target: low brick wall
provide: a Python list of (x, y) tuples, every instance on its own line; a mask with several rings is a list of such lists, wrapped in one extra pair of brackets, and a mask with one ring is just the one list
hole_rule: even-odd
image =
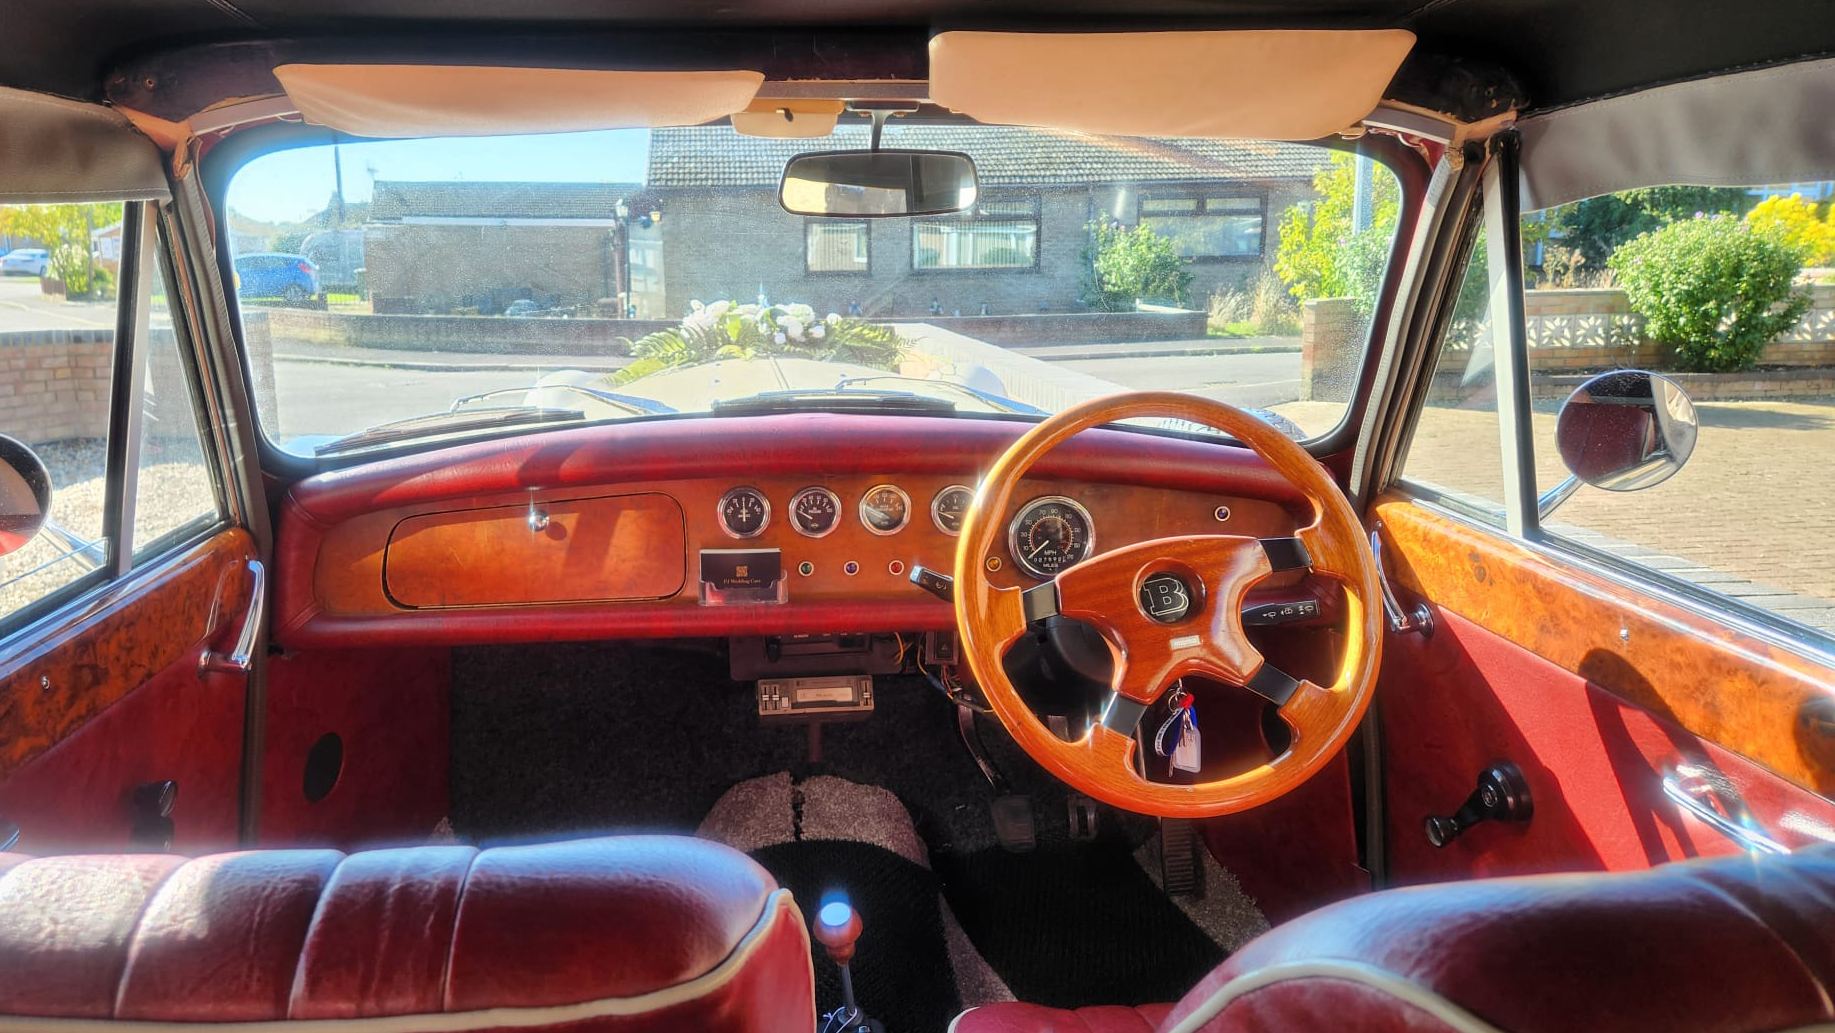
[(244, 311), (245, 326), (256, 313), (265, 317), (269, 335), (283, 353), (288, 340), (366, 349), (435, 351), (477, 354), (554, 355), (617, 354), (619, 338), (631, 340), (678, 325), (676, 321), (533, 317), (385, 315), (252, 307)]
[[(249, 307), (244, 315), (265, 317), (271, 337), (283, 347), (290, 340), (370, 349), (438, 351), (485, 354), (547, 355), (612, 354), (618, 338), (632, 340), (679, 324), (666, 320), (570, 319), (358, 314), (294, 309)], [(1198, 311), (1164, 310), (1117, 313), (1076, 313), (888, 319), (883, 322), (905, 325), (921, 324), (958, 333), (991, 344), (1019, 346), (1200, 339), (1206, 335), (1206, 313)]]
[[(108, 328), (0, 332), (0, 431), (34, 446), (55, 441), (107, 437), (114, 356), (114, 331)], [(145, 387), (156, 400), (181, 399), (190, 406), (191, 388), (177, 375), (178, 365), (163, 361), (154, 365), (155, 379)], [(182, 420), (146, 426), (145, 434), (155, 441), (163, 431), (184, 438), (193, 432)], [(172, 329), (151, 329), (154, 348), (173, 348)]]
[[(1531, 290), (1524, 295), (1530, 373), (1558, 375), (1577, 371), (1634, 366), (1664, 371), (1674, 365), (1668, 348), (1642, 338), (1642, 320), (1632, 312), (1625, 292), (1615, 289)], [(1804, 397), (1832, 394), (1821, 371), (1835, 365), (1835, 285), (1811, 286), (1812, 307), (1794, 330), (1768, 345), (1757, 360), (1760, 366), (1804, 367), (1803, 371), (1714, 375), (1723, 379), (1698, 381), (1706, 398)], [(1322, 382), (1319, 371), (1345, 368), (1345, 354), (1363, 348), (1364, 327), (1351, 298), (1309, 300), (1303, 307), (1301, 353), (1301, 398), (1342, 401), (1350, 385)], [(1708, 375), (1676, 374), (1680, 378)]]
[(890, 324), (920, 324), (957, 333), (987, 343), (1006, 346), (1088, 344), (1201, 339), (1207, 335), (1207, 313), (1189, 310), (1154, 310), (1129, 312), (1050, 313), (982, 316), (899, 318), (878, 320)]
[(109, 419), (108, 406), (112, 377), (113, 329), (73, 329), (0, 333), (0, 415), (0, 431), (32, 445), (67, 439), (105, 436)]

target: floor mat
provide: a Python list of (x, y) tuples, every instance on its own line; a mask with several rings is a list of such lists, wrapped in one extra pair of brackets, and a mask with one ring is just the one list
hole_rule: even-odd
[(1133, 1005), (1177, 1000), (1226, 956), (1225, 950), (1181, 910), (1154, 883), (1133, 856), (1131, 844), (1111, 832), (1092, 841), (1044, 840), (1033, 854), (1012, 854), (996, 848), (933, 856), (934, 867), (943, 880), (945, 898), (977, 948), (1020, 1000), (1069, 1009), (1096, 1003)]
[[(941, 917), (962, 1000), (970, 1004), (1011, 997), (1063, 1006), (1176, 999), (1234, 947), (1267, 924), (1226, 873), (1207, 865), (1206, 898), (1175, 905), (1153, 882), (1155, 821), (1104, 808), (1101, 839), (1070, 841), (1066, 787), (1036, 765), (992, 721), (982, 723), (988, 751), (1017, 792), (1032, 796), (1040, 847), (1031, 855), (1009, 855), (995, 846), (987, 785), (956, 737), (954, 707), (918, 678), (876, 678), (877, 711), (870, 721), (826, 727), (821, 763), (809, 764), (803, 727), (759, 725), (748, 687), (729, 682), (723, 654), (591, 643), (455, 649), (452, 700), (452, 826), (468, 841), (611, 830), (694, 831), (711, 810), (724, 814), (725, 840), (753, 852), (795, 838), (800, 816), (823, 835), (872, 843), (928, 863), (945, 894)], [(825, 796), (829, 783), (880, 793), (891, 807), (843, 792), (832, 801)], [(897, 810), (903, 831), (859, 818)]]

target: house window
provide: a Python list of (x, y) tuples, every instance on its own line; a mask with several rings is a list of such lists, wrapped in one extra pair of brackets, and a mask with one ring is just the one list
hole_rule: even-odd
[(1031, 269), (1037, 266), (1039, 226), (1039, 207), (1036, 199), (985, 202), (959, 216), (916, 220), (913, 224), (913, 269), (918, 270)]
[(1170, 239), (1179, 255), (1189, 258), (1254, 258), (1263, 255), (1265, 203), (1261, 196), (1205, 196), (1147, 197), (1140, 199), (1139, 223)]
[(809, 220), (806, 224), (806, 270), (813, 273), (854, 273), (865, 274), (870, 272), (868, 222), (862, 221)]

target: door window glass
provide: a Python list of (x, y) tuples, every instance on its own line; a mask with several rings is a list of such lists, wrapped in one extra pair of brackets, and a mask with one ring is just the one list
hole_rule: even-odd
[(1785, 187), (1717, 188), (1652, 188), (1602, 196), (1527, 217), (1526, 331), (1534, 408), (1533, 433), (1538, 491), (1546, 491), (1566, 478), (1555, 440), (1556, 413), (1563, 399), (1593, 373), (1622, 368), (1650, 369), (1676, 380), (1694, 401), (1699, 420), (1695, 450), (1682, 471), (1659, 485), (1628, 494), (1584, 487), (1543, 521), (1544, 532), (1556, 540), (1583, 545), (1835, 635), (1835, 481), (1826, 474), (1835, 443), (1835, 225), (1828, 201)]
[(1475, 244), (1464, 275), (1454, 313), (1442, 338), (1425, 404), (1415, 426), (1402, 469), (1404, 479), (1473, 514), (1502, 522), (1503, 464), (1490, 326), (1485, 249), (1482, 238)]
[[(119, 243), (124, 207), (121, 203), (0, 206), (0, 372), (0, 431), (28, 445), (47, 466), (54, 487), (50, 516), (34, 540), (0, 559), (0, 623), (32, 604), (88, 580), (101, 580), (114, 557), (104, 507), (118, 299)], [(112, 259), (100, 242), (113, 239)]]
[(131, 488), (134, 500), (133, 541), (136, 561), (157, 551), (172, 535), (214, 523), (220, 512), (214, 479), (207, 459), (194, 398), (191, 366), (183, 357), (184, 342), (174, 324), (162, 276), (156, 265), (152, 271), (138, 462)]

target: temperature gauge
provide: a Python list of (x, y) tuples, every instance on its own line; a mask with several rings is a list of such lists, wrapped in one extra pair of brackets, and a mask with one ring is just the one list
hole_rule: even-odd
[(862, 522), (871, 533), (883, 536), (895, 534), (908, 523), (910, 515), (910, 501), (906, 492), (893, 484), (882, 484), (869, 489), (862, 498), (859, 505), (859, 514)]

